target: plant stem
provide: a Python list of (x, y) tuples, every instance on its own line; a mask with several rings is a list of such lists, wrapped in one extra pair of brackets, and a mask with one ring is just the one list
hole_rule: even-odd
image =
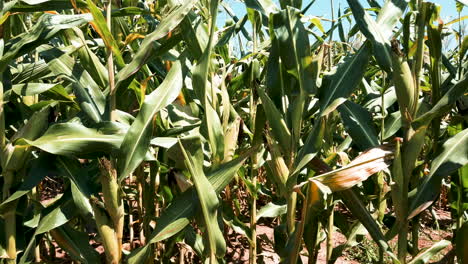
[[(415, 62), (413, 66), (413, 73), (415, 85), (414, 97), (417, 102), (417, 98), (418, 100), (420, 89), (420, 81), (422, 68), (423, 64), (424, 54), (424, 41), (425, 27), (424, 25), (425, 21), (426, 11), (423, 5), (424, 0), (418, 0), (418, 10), (419, 12), (417, 22), (417, 46)], [(416, 113), (416, 109), (410, 109), (412, 114)]]
[[(251, 235), (251, 245), (249, 255), (249, 263), (254, 264), (256, 263), (257, 253), (256, 229), (256, 194), (252, 196), (251, 213), (250, 223)], [(253, 187), (254, 186), (256, 186), (257, 182), (257, 177), (253, 176), (252, 180)], [(252, 172), (255, 176), (256, 170), (252, 169)]]
[[(401, 263), (406, 263), (407, 247), (407, 240), (408, 226), (408, 222), (403, 220), (401, 224), (400, 230), (398, 234), (398, 258)], [(402, 196), (402, 202), (404, 202), (405, 195), (403, 193)], [(405, 211), (407, 212), (407, 208), (404, 209), (406, 209)], [(406, 197), (407, 199), (407, 194)]]
[[(378, 192), (378, 221), (382, 224), (385, 213), (386, 208), (387, 210), (387, 204), (385, 198), (385, 194), (384, 185), (385, 183), (384, 178), (385, 174), (383, 172), (379, 172), (377, 176)], [(382, 78), (383, 84), (382, 82), (381, 105), (381, 123), (380, 140), (380, 144), (383, 144), (384, 140), (386, 111), (385, 102), (385, 93), (387, 88), (386, 85), (386, 75), (385, 71), (382, 71)]]
[[(35, 262), (39, 263), (41, 262), (40, 249), (40, 240), (36, 240), (36, 243), (34, 255)], [(33, 187), (31, 191), (31, 199), (36, 201), (40, 201), (40, 192), (38, 192), (38, 188), (37, 187)], [(34, 214), (38, 214), (37, 215), (41, 213), (41, 208), (38, 203), (34, 203)]]
[(332, 55), (333, 50), (332, 48), (333, 34), (335, 21), (334, 16), (334, 4), (333, 0), (330, 0), (331, 14), (332, 19), (331, 30), (329, 38), (328, 57), (328, 70), (330, 71), (332, 67), (332, 61), (333, 53)]
[(312, 246), (313, 244), (313, 248), (312, 252), (309, 252), (309, 259), (308, 263), (310, 264), (314, 264), (317, 262), (319, 247), (317, 247), (318, 234), (321, 227), (321, 224), (317, 217), (313, 217), (311, 223), (311, 225), (313, 229), (311, 233), (313, 238), (311, 242)]
[[(132, 207), (132, 201), (130, 200), (128, 201), (129, 213), (128, 224), (129, 234), (130, 248), (133, 249), (134, 247), (133, 240), (134, 242), (134, 234), (133, 221), (134, 223), (133, 215), (131, 211)], [(131, 178), (131, 175), (130, 176)]]
[[(254, 187), (253, 193), (251, 195), (250, 220), (251, 238), (251, 242), (249, 256), (249, 263), (254, 264), (256, 263), (257, 253), (256, 228), (256, 214), (257, 208), (256, 210), (257, 192), (257, 176), (258, 172), (256, 168), (258, 163), (256, 152), (251, 157), (251, 174), (252, 184)], [(257, 103), (254, 97), (255, 96), (251, 96), (250, 105), (251, 124), (252, 131), (255, 131), (255, 123), (257, 107)], [(252, 95), (255, 88), (256, 87), (252, 87)]]
[[(252, 194), (252, 198), (250, 223), (251, 235), (251, 245), (249, 255), (249, 263), (256, 264), (257, 255), (256, 224), (256, 213), (257, 209), (256, 205), (257, 197), (257, 176), (258, 172), (256, 167), (258, 163), (256, 152), (251, 157), (251, 172), (252, 184), (254, 187), (254, 193)], [(251, 87), (250, 106), (250, 127), (255, 134), (256, 127), (255, 127), (257, 108), (257, 99), (253, 95), (255, 94), (256, 84), (254, 79), (252, 79)], [(255, 54), (257, 50), (257, 27), (255, 17), (253, 20), (253, 48), (252, 52)]]
[[(6, 141), (5, 134), (5, 121), (4, 104), (3, 99), (4, 95), (3, 82), (3, 73), (0, 73), (0, 148), (1, 152), (0, 153), (3, 153), (3, 150), (5, 146)], [(4, 155), (2, 154), (0, 154), (0, 155)]]
[[(109, 209), (108, 205), (110, 202), (105, 200), (106, 209), (110, 214), (116, 236), (118, 248), (118, 262), (121, 262), (122, 252), (122, 245), (124, 222), (124, 210), (121, 197), (121, 193), (115, 170), (115, 160), (111, 159), (110, 165), (108, 169), (109, 179), (106, 180), (111, 183), (107, 185), (103, 185), (103, 192), (112, 193), (112, 196), (114, 207)], [(116, 93), (115, 86), (114, 67), (112, 46), (107, 48), (108, 56), (107, 60), (109, 85), (109, 107), (110, 121), (116, 121)], [(112, 1), (108, 0), (106, 8), (106, 19), (107, 27), (112, 35), (112, 17), (111, 13), (112, 9)], [(118, 189), (111, 188), (114, 184)]]
[[(100, 178), (102, 187), (102, 193), (103, 193), (105, 209), (109, 215), (112, 225), (110, 225), (110, 229), (115, 233), (112, 237), (116, 239), (115, 243), (108, 243), (108, 245), (117, 245), (116, 252), (109, 252), (109, 254), (118, 254), (112, 257), (116, 257), (118, 262), (122, 261), (121, 260), (122, 254), (122, 244), (124, 221), (124, 210), (122, 198), (121, 189), (118, 183), (117, 173), (112, 164), (109, 160), (103, 158), (99, 160), (99, 168), (101, 172)], [(110, 233), (110, 231), (106, 231), (106, 233)], [(109, 237), (108, 240), (112, 240)]]
[(16, 210), (18, 199), (9, 203), (5, 207), (5, 211), (6, 211), (3, 215), (5, 227), (6, 250), (7, 256), (8, 254), (8, 259), (6, 259), (6, 264), (12, 264), (16, 263)]
[[(115, 122), (116, 118), (115, 114), (116, 104), (116, 95), (115, 86), (114, 67), (113, 56), (112, 47), (108, 47), (108, 56), (107, 60), (108, 66), (109, 91), (109, 97), (110, 95), (109, 101), (110, 99), (109, 104), (110, 120)], [(112, 32), (111, 15), (112, 5), (112, 1), (108, 0), (108, 3), (106, 9), (106, 18), (107, 26), (109, 30), (109, 32)]]
[(464, 212), (462, 208), (463, 208), (463, 194), (464, 190), (463, 188), (464, 184), (462, 174), (463, 167), (458, 170), (459, 181), (457, 191), (457, 209), (458, 207), (457, 213), (456, 226), (456, 230), (458, 233), (458, 230), (462, 227), (463, 223), (463, 212)]
[[(3, 215), (5, 227), (4, 231), (6, 244), (6, 252), (9, 258), (8, 258), (6, 263), (9, 264), (16, 263), (16, 209), (18, 200), (14, 200), (5, 205)], [(10, 189), (12, 188), (14, 180), (14, 173), (11, 171), (5, 171), (3, 174), (4, 181), (3, 186), (3, 201), (7, 200), (10, 194)]]
[(139, 218), (139, 222), (144, 224), (141, 226), (140, 233), (140, 239), (141, 245), (146, 245), (145, 222), (145, 213), (146, 205), (144, 197), (145, 197), (145, 174), (143, 165), (141, 165), (135, 170), (136, 177), (137, 193)]
[[(460, 50), (462, 47), (463, 34), (461, 20), (461, 12), (458, 12), (458, 21), (459, 19), (458, 25), (460, 37), (459, 35), (458, 40), (458, 46)], [(464, 58), (460, 57), (458, 63), (458, 74), (460, 79), (462, 76), (462, 72), (463, 66), (462, 68), (463, 63), (462, 61), (463, 59)]]
[[(298, 229), (296, 233), (296, 237), (294, 241), (294, 246), (292, 252), (291, 261), (289, 262), (293, 263), (297, 263), (297, 260), (299, 256), (300, 250), (302, 243), (302, 238), (304, 231), (305, 223), (307, 219), (307, 216), (309, 207), (308, 203), (310, 198), (310, 187), (309, 187), (305, 198), (304, 201), (301, 216), (301, 220), (298, 226)], [(310, 258), (310, 253), (309, 256)]]
[[(402, 160), (403, 162), (401, 186), (399, 192), (399, 198), (400, 222), (401, 226), (398, 235), (398, 259), (402, 264), (406, 263), (408, 232), (409, 223), (406, 219), (408, 215), (408, 190), (410, 181), (415, 164), (409, 161), (405, 153), (409, 153), (409, 151), (403, 151)], [(424, 42), (425, 27), (424, 27), (426, 12), (423, 4), (424, 0), (418, 0), (418, 9), (419, 13), (417, 19), (417, 34), (416, 38), (417, 44), (417, 48), (415, 60), (412, 71), (415, 87), (413, 94), (415, 102), (415, 106), (409, 109), (411, 119), (416, 112), (420, 88), (420, 80), (423, 62)], [(411, 146), (409, 144), (415, 132), (410, 126), (405, 125), (404, 150)]]
[(332, 199), (330, 207), (330, 213), (328, 221), (327, 232), (327, 243), (326, 262), (329, 263), (330, 259), (331, 259), (333, 250), (333, 237), (334, 217), (334, 204), (333, 199)]
[(412, 223), (412, 255), (414, 256), (418, 254), (419, 252), (419, 215), (415, 217), (414, 216)]
[(293, 233), (295, 229), (295, 214), (296, 210), (297, 194), (296, 192), (291, 192), (288, 197), (287, 206), (287, 225), (288, 233), (289, 235), (293, 234)]
[[(400, 197), (399, 201), (400, 218), (400, 222), (401, 226), (398, 235), (398, 258), (401, 263), (404, 264), (406, 263), (407, 247), (407, 241), (409, 224), (406, 220), (408, 213), (409, 208), (408, 203), (408, 191), (411, 174), (414, 164), (410, 164), (406, 162), (402, 162), (403, 167), (402, 170), (403, 175), (402, 176), (403, 179), (401, 180), (402, 184), (399, 191)], [(406, 133), (404, 143), (407, 144), (414, 133), (410, 126), (405, 132)], [(402, 160), (405, 160), (405, 150), (402, 153)]]

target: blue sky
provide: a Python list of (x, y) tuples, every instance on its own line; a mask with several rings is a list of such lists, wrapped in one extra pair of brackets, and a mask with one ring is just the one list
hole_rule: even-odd
[[(321, 16), (330, 19), (331, 17), (330, 0), (316, 0), (316, 1), (309, 10), (310, 11), (306, 13), (310, 15)], [(429, 1), (442, 5), (441, 18), (448, 21), (454, 19), (457, 15), (455, 3), (455, 0), (433, 0)], [(239, 0), (225, 0), (224, 2), (228, 4), (234, 11), (238, 17), (242, 17), (246, 12), (245, 8), (245, 4)], [(342, 9), (347, 7), (348, 5), (346, 0), (334, 0), (335, 12), (337, 12), (339, 5)], [(462, 15), (468, 15), (468, 7), (465, 7)], [(310, 2), (306, 0), (303, 0), (303, 6), (305, 6)], [(362, 5), (367, 5), (367, 1), (360, 0), (364, 4)], [(225, 19), (224, 15), (220, 15), (220, 20)], [(381, 0), (377, 2), (383, 3), (384, 1)]]
[[(448, 22), (459, 17), (456, 8), (456, 0), (427, 0), (425, 1), (436, 3), (442, 6), (441, 13), (441, 18), (444, 22)], [(321, 17), (328, 19), (331, 19), (331, 15), (330, 0), (316, 0), (305, 15)], [(240, 20), (246, 13), (246, 7), (242, 0), (224, 0), (223, 3), (228, 4), (231, 9)], [(340, 7), (343, 15), (343, 10), (348, 7), (347, 0), (333, 0), (335, 9), (335, 18), (337, 17), (338, 7)], [(218, 16), (218, 22), (217, 20), (218, 27), (223, 28), (226, 19), (231, 19), (229, 15), (225, 12), (221, 12)], [(451, 49), (456, 43), (452, 36), (444, 40), (445, 44), (444, 49)], [(237, 38), (233, 46), (235, 54), (239, 55), (239, 44)], [(466, 35), (468, 29), (468, 20), (462, 22), (462, 28)], [(326, 31), (328, 29), (331, 23), (323, 21), (322, 23)], [(465, 7), (460, 16), (468, 15), (468, 7)], [(360, 0), (364, 7), (368, 7), (367, 1), (363, 0)], [(303, 0), (303, 8), (309, 3), (309, 0)], [(345, 22), (345, 31), (349, 30), (349, 24)], [(242, 45), (244, 48), (246, 44), (246, 40), (242, 38)], [(248, 22), (246, 29), (250, 32), (251, 26)], [(376, 0), (382, 5), (385, 0)], [(334, 40), (338, 37), (336, 32), (334, 35)], [(273, 0), (279, 7), (278, 0)], [(458, 31), (458, 25), (454, 24), (455, 27)], [(247, 46), (245, 49), (250, 50)], [(221, 6), (220, 10), (224, 10)]]

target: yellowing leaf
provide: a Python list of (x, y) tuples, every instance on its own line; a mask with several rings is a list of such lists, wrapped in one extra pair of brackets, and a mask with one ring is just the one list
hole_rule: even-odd
[(144, 35), (137, 33), (132, 33), (128, 35), (127, 36), (125, 40), (125, 44), (123, 45), (127, 45), (134, 41), (134, 40), (139, 39), (144, 39), (145, 37)]

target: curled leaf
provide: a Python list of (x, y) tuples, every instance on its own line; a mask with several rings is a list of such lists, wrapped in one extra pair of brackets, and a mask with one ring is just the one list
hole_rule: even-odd
[(362, 182), (372, 175), (389, 167), (391, 158), (393, 160), (394, 146), (391, 144), (386, 144), (367, 150), (362, 153), (350, 163), (346, 166), (342, 168), (329, 172), (320, 175), (312, 178), (307, 181), (296, 186), (295, 189), (300, 188), (305, 184), (313, 180), (318, 181), (329, 188), (334, 192), (348, 189)]

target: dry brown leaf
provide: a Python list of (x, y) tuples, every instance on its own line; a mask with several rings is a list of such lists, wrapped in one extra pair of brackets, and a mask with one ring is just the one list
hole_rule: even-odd
[[(394, 144), (385, 144), (365, 151), (362, 153), (346, 166), (342, 168), (316, 176), (309, 180), (315, 180), (320, 182), (331, 189), (333, 191), (340, 191), (348, 189), (362, 182), (372, 175), (389, 167), (391, 159), (393, 159), (394, 148)], [(308, 182), (304, 182), (295, 187), (296, 190)]]

